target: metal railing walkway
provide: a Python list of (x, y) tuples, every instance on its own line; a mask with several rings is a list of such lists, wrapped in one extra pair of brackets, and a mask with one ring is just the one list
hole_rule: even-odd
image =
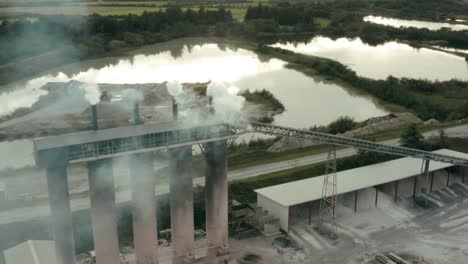
[(270, 135), (292, 137), (306, 139), (320, 143), (338, 146), (349, 147), (361, 150), (383, 153), (407, 157), (411, 157), (426, 160), (430, 160), (464, 166), (468, 166), (468, 159), (461, 158), (452, 156), (439, 154), (427, 151), (420, 150), (398, 146), (391, 146), (375, 142), (359, 139), (351, 138), (313, 131), (292, 128), (280, 126), (261, 123), (252, 123), (251, 132), (260, 133)]

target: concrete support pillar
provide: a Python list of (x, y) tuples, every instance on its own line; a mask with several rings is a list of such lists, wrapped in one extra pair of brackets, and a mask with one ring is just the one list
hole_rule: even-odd
[(172, 234), (172, 264), (181, 264), (192, 263), (194, 259), (194, 221), (193, 198), (193, 186), (192, 173), (193, 169), (192, 162), (192, 147), (183, 147), (169, 150), (170, 189), (171, 226)]
[[(208, 248), (207, 253), (208, 263), (224, 263), (227, 260), (229, 251), (228, 240), (228, 192), (227, 169), (227, 141), (219, 141), (205, 144), (206, 166), (206, 227)], [(219, 258), (215, 262), (214, 259), (223, 255), (227, 259)]]
[(106, 159), (104, 160), (93, 161), (88, 163), (91, 206), (91, 216), (94, 240), (94, 245), (97, 264), (113, 264), (120, 263), (120, 256), (117, 229), (117, 224), (115, 198), (115, 192), (112, 165), (112, 159)]
[(414, 177), (413, 190), (413, 199), (416, 199), (417, 181), (418, 176), (416, 176)]
[(131, 154), (129, 164), (132, 190), (133, 210), (132, 214), (133, 220), (134, 247), (136, 259), (136, 264), (158, 264), (158, 248), (156, 216), (155, 187), (153, 165), (153, 157), (152, 153)]
[(74, 240), (72, 218), (70, 206), (67, 169), (67, 163), (63, 163), (59, 164), (53, 165), (47, 168), (47, 176), (49, 201), (51, 210), (51, 224), (55, 245), (57, 260), (57, 264), (66, 264), (75, 263), (75, 245)]

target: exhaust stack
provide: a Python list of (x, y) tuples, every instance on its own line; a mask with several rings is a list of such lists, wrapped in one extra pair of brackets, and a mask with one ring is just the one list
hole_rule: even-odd
[(209, 106), (209, 112), (210, 114), (214, 114), (215, 113), (213, 105), (213, 97), (211, 96), (209, 96), (209, 102), (208, 100)]
[(136, 125), (140, 125), (141, 123), (139, 107), (139, 103), (137, 102), (134, 103), (133, 116), (134, 124)]
[(93, 130), (98, 130), (98, 122), (97, 109), (97, 105), (91, 105), (91, 119)]
[(175, 99), (173, 97), (172, 102), (172, 112), (173, 120), (178, 120), (178, 105)]

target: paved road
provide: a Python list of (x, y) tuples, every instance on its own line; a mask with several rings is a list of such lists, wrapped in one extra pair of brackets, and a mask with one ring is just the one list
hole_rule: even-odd
[[(250, 167), (248, 168), (231, 171), (228, 174), (229, 181), (243, 179), (253, 177), (264, 174), (293, 168), (308, 165), (325, 161), (327, 157), (327, 153), (323, 153), (290, 160), (284, 161)], [(47, 217), (50, 213), (49, 206), (46, 204), (33, 207), (21, 208), (0, 212), (0, 224), (5, 224), (14, 222), (40, 218), (41, 217)], [(448, 136), (453, 137), (468, 137), (468, 125), (463, 125), (445, 129)], [(90, 206), (89, 198), (81, 198), (71, 200), (71, 207), (73, 211), (88, 209)], [(129, 190), (117, 192), (116, 196), (117, 204), (131, 200), (131, 194)], [(340, 158), (354, 155), (357, 151), (353, 149), (348, 148), (337, 151), (337, 157)], [(157, 185), (156, 190), (156, 194), (167, 194), (169, 191), (169, 185)], [(380, 142), (389, 145), (399, 145), (399, 138)], [(204, 177), (194, 179), (194, 185), (204, 186)], [(424, 137), (438, 136), (438, 130), (423, 133)]]

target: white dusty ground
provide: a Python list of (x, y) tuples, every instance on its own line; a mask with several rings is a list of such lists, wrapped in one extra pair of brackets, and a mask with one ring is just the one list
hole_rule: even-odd
[[(291, 252), (284, 254), (280, 254), (276, 248), (272, 244), (273, 238), (254, 237), (252, 238), (244, 239), (240, 240), (230, 239), (230, 244), (232, 252), (231, 255), (232, 259), (230, 263), (233, 264), (239, 263), (238, 259), (248, 253), (253, 253), (261, 258), (255, 263), (260, 264), (285, 264), (302, 263), (304, 258), (304, 254), (300, 252)], [(159, 264), (172, 264), (172, 250), (171, 246), (164, 246), (160, 245), (158, 249)], [(206, 255), (206, 239), (195, 240), (195, 254), (197, 259), (202, 258)], [(125, 249), (121, 248), (121, 252), (124, 257), (121, 263), (130, 264), (136, 264), (135, 256), (131, 247), (126, 247)]]
[[(309, 227), (308, 220), (308, 206), (301, 206), (296, 208), (293, 216), (295, 220), (291, 232), (303, 245), (306, 256), (304, 263), (377, 263), (374, 259), (377, 253), (383, 253), (394, 252), (405, 258), (408, 262), (420, 260), (413, 263), (464, 264), (468, 263), (468, 186), (460, 184), (460, 179), (452, 176), (450, 188), (445, 187), (444, 173), (439, 173), (438, 181), (434, 182), (434, 191), (429, 198), (434, 204), (432, 209), (424, 209), (416, 204), (411, 197), (411, 192), (402, 191), (407, 198), (399, 197), (395, 205), (394, 200), (394, 193), (379, 192), (378, 199), (378, 208), (374, 208), (375, 194), (375, 188), (370, 188), (359, 192), (357, 213), (354, 213), (354, 194), (350, 194), (340, 197), (337, 212), (337, 220), (339, 239), (332, 241), (318, 234), (313, 228), (316, 223), (318, 216), (313, 214), (313, 223)], [(405, 189), (412, 189), (408, 182), (399, 186)], [(318, 211), (314, 206), (312, 210)]]

